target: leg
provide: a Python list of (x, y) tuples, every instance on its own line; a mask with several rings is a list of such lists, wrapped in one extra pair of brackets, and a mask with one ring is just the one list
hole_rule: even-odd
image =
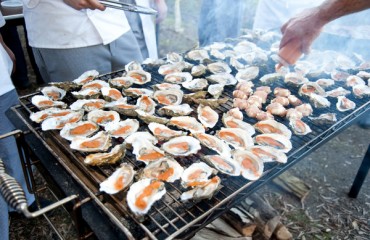
[(369, 146), (359, 169), (356, 176), (349, 193), (349, 197), (354, 198), (356, 198), (369, 171), (370, 167), (370, 144)]

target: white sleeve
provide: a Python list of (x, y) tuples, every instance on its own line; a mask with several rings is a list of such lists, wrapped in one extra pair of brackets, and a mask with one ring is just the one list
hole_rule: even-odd
[(33, 8), (37, 6), (39, 4), (40, 0), (22, 0), (25, 7), (26, 6), (28, 8)]

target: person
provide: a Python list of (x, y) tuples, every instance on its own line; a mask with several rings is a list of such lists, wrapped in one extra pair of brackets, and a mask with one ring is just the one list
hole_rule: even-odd
[[(125, 12), (126, 17), (138, 43), (143, 59), (149, 58), (153, 59), (157, 59), (158, 57), (157, 47), (156, 28), (160, 22), (162, 22), (166, 17), (168, 8), (165, 0), (154, 0), (154, 7), (158, 13), (155, 21), (157, 25), (155, 26), (154, 22), (151, 15), (142, 14), (138, 14), (134, 12)], [(130, 0), (126, 3), (136, 4), (145, 7), (151, 7), (151, 0)]]
[(201, 9), (199, 21), (198, 26), (198, 31), (199, 45), (203, 47), (213, 43), (214, 42), (223, 41), (227, 38), (235, 38), (240, 36), (241, 32), (243, 16), (245, 15), (246, 1), (244, 0), (235, 0), (231, 1), (217, 0), (203, 0), (201, 4)]
[[(283, 35), (279, 47), (279, 55), (283, 62), (290, 64), (294, 64), (299, 58), (303, 54), (309, 53), (312, 43), (320, 34), (324, 26), (334, 20), (347, 15), (365, 10), (370, 8), (370, 1), (366, 0), (326, 0), (320, 5), (306, 10), (287, 21), (281, 28), (281, 31)], [(370, 129), (370, 113), (365, 113), (359, 122), (360, 127), (367, 129)]]
[[(1, 33), (0, 36), (0, 73), (1, 71), (0, 80), (1, 87), (0, 90), (0, 136), (14, 130), (14, 126), (9, 120), (6, 115), (6, 111), (12, 106), (18, 104), (18, 96), (11, 79), (11, 75), (15, 59), (14, 55), (4, 42)], [(0, 155), (5, 167), (6, 173), (15, 178), (25, 191), (26, 198), (29, 205), (33, 203), (35, 199), (34, 195), (27, 191), (25, 179), (24, 177), (16, 143), (14, 137), (8, 137), (6, 138), (0, 139)], [(0, 233), (1, 239), (7, 240), (9, 237), (9, 225), (8, 214), (4, 213), (9, 211), (8, 206), (0, 193), (0, 210), (1, 214), (0, 219)], [(4, 26), (5, 21), (0, 11), (0, 27)]]
[(26, 26), (28, 33), (29, 44), (33, 49), (35, 59), (43, 79), (46, 82), (52, 82), (70, 81), (76, 78), (86, 71), (94, 69), (103, 74), (122, 69), (127, 63), (134, 60), (139, 62), (143, 61), (138, 44), (125, 16), (124, 11), (111, 8), (107, 8), (97, 0), (23, 0), (24, 5), (23, 10)]

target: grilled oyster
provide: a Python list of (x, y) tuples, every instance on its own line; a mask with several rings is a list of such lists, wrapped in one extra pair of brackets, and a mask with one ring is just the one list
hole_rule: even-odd
[(71, 123), (67, 123), (62, 129), (60, 132), (61, 137), (71, 141), (76, 137), (86, 137), (91, 136), (91, 135), (99, 130), (99, 126), (95, 123), (90, 121), (81, 121), (79, 122)]
[(189, 105), (190, 104), (183, 104), (179, 105), (175, 105), (165, 106), (161, 108), (158, 110), (158, 114), (163, 115), (174, 117), (179, 116), (186, 116), (190, 114), (193, 110)]
[(155, 108), (157, 104), (148, 96), (143, 96), (139, 98), (136, 105), (139, 107), (137, 108), (143, 111), (148, 114), (152, 114), (151, 115), (155, 113)]
[(216, 99), (218, 99), (220, 97), (224, 90), (224, 85), (222, 84), (212, 84), (210, 85), (209, 85), (207, 90), (209, 94), (210, 94)]
[(144, 162), (145, 164), (162, 159), (166, 156), (164, 152), (160, 149), (151, 143), (151, 142), (143, 140), (139, 139), (141, 140), (137, 140), (132, 143), (133, 149), (133, 154), (135, 154), (136, 158), (136, 160)]
[(71, 81), (66, 81), (68, 82), (50, 82), (49, 84), (52, 86), (54, 86), (64, 90), (64, 91), (68, 92), (70, 91), (79, 89), (80, 87), (79, 85)]
[(280, 134), (259, 134), (261, 135), (257, 135), (254, 140), (259, 145), (266, 146), (270, 146), (274, 148), (282, 151), (285, 153), (289, 152), (292, 148), (292, 144), (289, 139), (285, 136)]
[(194, 99), (202, 99), (206, 98), (206, 97), (208, 93), (207, 91), (199, 91), (199, 92), (188, 94), (184, 94), (183, 99), (183, 101), (190, 104), (193, 103)]
[(78, 91), (73, 91), (71, 92), (74, 97), (78, 99), (97, 99), (101, 95), (101, 91), (99, 89), (93, 88), (88, 88)]
[(49, 108), (66, 108), (67, 106), (67, 104), (61, 101), (54, 101), (52, 100), (48, 97), (41, 95), (36, 95), (32, 97), (31, 101), (34, 106), (41, 110)]
[(266, 107), (266, 111), (271, 114), (274, 115), (282, 117), (286, 116), (287, 111), (282, 104), (275, 102), (276, 103), (271, 103), (267, 106)]
[(291, 128), (296, 135), (307, 135), (308, 133), (312, 132), (311, 128), (304, 122), (300, 119), (297, 118), (293, 119), (291, 119), (293, 118), (289, 119), (289, 124)]
[(180, 197), (181, 201), (187, 201), (190, 199), (198, 200), (211, 198), (220, 187), (221, 179), (217, 176), (216, 176), (209, 180), (206, 180), (203, 185), (199, 186), (197, 186), (194, 188), (186, 192), (183, 192)]
[(36, 112), (31, 113), (30, 118), (33, 121), (37, 123), (39, 123), (43, 121), (48, 118), (64, 116), (72, 112), (72, 110), (68, 109), (52, 108), (49, 108)]
[(101, 89), (103, 87), (109, 87), (109, 84), (106, 82), (102, 80), (94, 80), (92, 81), (87, 83), (83, 85), (81, 89), (92, 88)]
[(239, 70), (235, 77), (238, 81), (238, 82), (245, 81), (251, 81), (255, 79), (259, 74), (259, 67), (255, 66), (251, 66), (244, 69)]
[(223, 140), (234, 147), (234, 148), (239, 149), (241, 148), (244, 149), (248, 147), (253, 145), (253, 141), (251, 137), (248, 132), (242, 129), (238, 128), (221, 128), (221, 130), (217, 131), (216, 136), (217, 134), (217, 137)]
[(216, 49), (211, 49), (209, 52), (211, 57), (212, 57), (219, 60), (225, 60), (226, 56), (220, 51)]
[(321, 86), (314, 82), (307, 82), (300, 87), (299, 91), (299, 95), (301, 96), (305, 96), (310, 97), (311, 94), (316, 94), (325, 97), (326, 95), (326, 93), (324, 89), (320, 87)]
[(78, 100), (73, 103), (70, 105), (70, 109), (75, 111), (83, 109), (84, 110), (89, 112), (90, 111), (103, 108), (105, 106), (106, 102), (105, 100), (99, 99), (94, 99), (86, 100), (82, 99), (84, 100)]
[(312, 93), (309, 98), (311, 103), (313, 104), (315, 108), (326, 108), (330, 107), (331, 104), (329, 100), (328, 102), (328, 99), (324, 97), (317, 94)]
[(346, 79), (351, 75), (348, 73), (343, 71), (337, 70), (333, 70), (331, 73), (331, 78), (336, 81), (346, 81)]
[(355, 75), (363, 79), (369, 79), (370, 77), (370, 73), (365, 71), (360, 71)]
[(161, 84), (157, 84), (153, 85), (153, 89), (156, 90), (168, 90), (173, 89), (180, 90), (181, 88), (181, 86), (177, 84), (165, 83), (159, 83)]
[(262, 83), (260, 84), (267, 85), (272, 84), (272, 83), (283, 79), (283, 75), (279, 73), (268, 73), (270, 74), (266, 74), (259, 79), (259, 81)]
[(361, 98), (370, 96), (370, 86), (364, 85), (356, 85), (352, 87), (353, 94), (358, 98)]
[(351, 91), (345, 89), (341, 87), (339, 87), (330, 91), (326, 92), (327, 96), (327, 97), (331, 97), (336, 98), (340, 96), (345, 96), (351, 94)]
[(308, 79), (297, 73), (293, 72), (285, 75), (284, 82), (288, 85), (295, 86), (293, 87), (298, 87), (308, 82)]
[(172, 90), (159, 90), (154, 93), (154, 99), (159, 103), (163, 105), (177, 105), (181, 104), (183, 96), (183, 92), (180, 90), (170, 89)]
[(139, 70), (143, 70), (141, 64), (138, 62), (136, 61), (133, 61), (129, 62), (129, 63), (125, 65), (125, 71), (127, 72)]
[(194, 136), (199, 140), (201, 144), (212, 150), (216, 152), (222, 156), (229, 158), (231, 155), (231, 150), (229, 146), (222, 140), (212, 135), (211, 135), (204, 133), (195, 133)]
[(202, 132), (203, 132), (204, 134), (205, 130), (202, 124), (198, 122), (195, 118), (186, 116), (182, 116), (178, 117), (172, 117), (168, 123), (169, 125), (178, 127), (178, 128), (187, 130), (193, 133)]
[(116, 124), (120, 121), (120, 117), (118, 113), (115, 111), (106, 111), (98, 109), (99, 110), (94, 110), (88, 113), (87, 115), (87, 119), (90, 121), (94, 122), (103, 127), (110, 123)]
[(225, 127), (230, 128), (239, 128), (245, 130), (251, 136), (255, 134), (255, 130), (254, 130), (253, 126), (248, 123), (243, 121), (243, 120), (238, 119), (231, 116), (227, 116), (225, 113), (222, 118), (222, 122), (224, 123)]
[(217, 108), (221, 105), (226, 103), (228, 100), (228, 98), (210, 99), (195, 98), (191, 100), (194, 102), (194, 103), (202, 105), (212, 107), (210, 108), (215, 109)]
[(204, 160), (219, 171), (225, 174), (232, 176), (239, 176), (241, 171), (241, 168), (239, 164), (234, 160), (232, 158), (218, 155), (205, 155), (203, 158)]
[(207, 67), (208, 71), (214, 74), (225, 73), (231, 73), (232, 71), (231, 69), (226, 63), (222, 62), (215, 62), (207, 65)]
[(184, 171), (181, 177), (181, 185), (186, 188), (187, 187), (192, 187), (201, 186), (205, 184), (208, 179), (212, 174), (216, 174), (217, 172), (216, 170), (205, 163), (203, 162), (192, 163), (188, 168), (187, 167)]
[(135, 70), (127, 72), (126, 76), (129, 77), (133, 78), (133, 83), (135, 84), (142, 85), (147, 83), (151, 81), (151, 74), (143, 70)]
[(126, 96), (134, 97), (138, 98), (136, 97), (144, 96), (144, 95), (152, 97), (153, 95), (153, 91), (148, 89), (142, 88), (128, 88), (123, 90), (123, 94), (127, 95)]
[(269, 146), (261, 146), (255, 145), (257, 146), (252, 146), (246, 149), (258, 157), (264, 162), (273, 162), (273, 161), (281, 163), (286, 163), (287, 161), (287, 157), (285, 153), (274, 148)]
[(289, 139), (290, 139), (292, 134), (291, 132), (285, 125), (274, 120), (263, 120), (265, 121), (260, 121), (255, 124), (254, 127), (257, 130), (262, 133), (272, 133), (281, 134), (285, 136)]
[(335, 83), (336, 82), (332, 79), (325, 79), (321, 78), (323, 79), (319, 79), (316, 81), (314, 82), (317, 83), (320, 87), (324, 88), (327, 88), (334, 85)]
[(125, 103), (127, 102), (125, 101), (116, 101), (112, 102), (105, 104), (105, 107), (117, 112), (123, 115), (128, 116), (134, 117), (137, 116), (137, 112), (136, 111), (138, 108), (138, 106)]
[(167, 62), (172, 63), (176, 63), (181, 62), (183, 61), (183, 57), (179, 54), (174, 52), (168, 52), (166, 56)]
[(146, 141), (154, 145), (155, 144), (159, 143), (158, 142), (157, 138), (152, 135), (148, 132), (135, 132), (131, 134), (125, 139), (125, 141), (127, 144), (132, 146), (134, 142), (141, 141)]
[(191, 81), (193, 77), (192, 76), (190, 73), (186, 72), (177, 72), (168, 74), (164, 77), (164, 81), (167, 82), (175, 84), (180, 84), (182, 83)]
[(181, 71), (185, 68), (185, 64), (182, 62), (177, 62), (179, 63), (169, 64), (161, 65), (158, 70), (158, 73), (162, 75), (165, 75), (177, 72), (183, 72)]
[(172, 138), (181, 136), (186, 135), (186, 132), (181, 131), (177, 131), (173, 130), (162, 124), (161, 124), (153, 122), (149, 123), (148, 127), (155, 137), (162, 141), (171, 139)]
[(201, 149), (200, 142), (196, 139), (192, 137), (188, 136), (179, 136), (181, 137), (176, 137), (171, 139), (163, 144), (162, 147), (166, 152), (172, 154), (170, 155), (179, 156), (188, 156), (194, 154), (195, 154)]
[(236, 150), (233, 155), (233, 159), (237, 162), (238, 162), (241, 167), (241, 173), (243, 177), (249, 180), (255, 180), (261, 177), (264, 168), (263, 161), (258, 157), (249, 151), (243, 150)]
[(41, 91), (43, 95), (49, 98), (54, 101), (61, 100), (63, 99), (66, 94), (66, 91), (60, 88), (53, 86), (46, 86), (48, 87), (44, 87)]
[(113, 79), (108, 80), (108, 82), (112, 88), (113, 87), (119, 89), (128, 88), (132, 86), (134, 82), (134, 79), (131, 77), (123, 76), (121, 77), (117, 77)]
[(309, 118), (313, 123), (321, 125), (328, 124), (335, 124), (333, 123), (337, 122), (336, 114), (334, 113), (323, 113), (325, 114), (321, 114), (317, 117), (309, 117)]
[(105, 165), (114, 164), (120, 160), (125, 156), (126, 150), (125, 144), (119, 144), (121, 145), (116, 145), (110, 152), (106, 153), (96, 153), (90, 154), (84, 159), (84, 163), (91, 166), (98, 166)]
[(312, 106), (310, 104), (306, 103), (295, 107), (295, 109), (301, 113), (302, 113), (302, 117), (310, 116), (313, 112)]
[(175, 181), (180, 179), (182, 174), (184, 170), (182, 166), (175, 160), (170, 158), (166, 158), (153, 162), (149, 163), (143, 170), (140, 174), (140, 178), (145, 178), (154, 179), (167, 182), (175, 182)]
[(61, 116), (48, 118), (42, 122), (41, 127), (43, 131), (57, 129), (61, 129), (68, 123), (73, 123), (77, 122), (81, 120), (84, 114), (84, 111), (82, 110), (78, 111), (74, 111), (64, 116)]
[(356, 104), (352, 101), (344, 96), (339, 96), (338, 99), (336, 106), (338, 110), (342, 112), (352, 110), (356, 107)]
[(190, 81), (184, 82), (183, 81), (182, 85), (184, 88), (189, 90), (193, 92), (201, 91), (202, 90), (208, 87), (208, 81), (206, 79), (202, 78), (197, 78)]
[(236, 85), (237, 81), (233, 75), (229, 73), (216, 73), (218, 74), (213, 74), (205, 78), (212, 83), (226, 85)]
[(348, 87), (352, 87), (356, 85), (366, 85), (366, 82), (361, 78), (357, 76), (353, 75), (349, 76), (346, 80), (346, 86)]
[(87, 137), (77, 137), (73, 139), (70, 145), (70, 148), (73, 149), (83, 152), (95, 152), (106, 151), (111, 145), (111, 138), (107, 132), (101, 131), (95, 135), (89, 138)]
[(195, 77), (199, 77), (205, 74), (206, 72), (207, 67), (202, 64), (198, 64), (200, 65), (196, 65), (192, 67), (191, 71), (191, 75)]
[(208, 128), (212, 128), (217, 124), (218, 120), (219, 117), (217, 112), (212, 109), (211, 107), (202, 105), (199, 105), (197, 109), (198, 117), (199, 121), (206, 127)]
[(72, 81), (79, 85), (83, 85), (94, 80), (99, 74), (100, 73), (95, 70), (90, 70), (85, 72), (76, 79)]
[(230, 116), (235, 118), (236, 119), (243, 120), (243, 114), (240, 110), (239, 108), (233, 108), (231, 109), (224, 114), (225, 118), (226, 117)]
[(165, 183), (155, 180), (148, 179), (144, 179), (139, 181), (132, 184), (127, 194), (126, 200), (129, 207), (132, 212), (137, 215), (145, 215), (150, 209), (153, 204), (164, 196), (166, 192)]
[(109, 123), (105, 126), (105, 130), (114, 138), (125, 138), (129, 136), (138, 130), (139, 126), (139, 122), (135, 119), (125, 119), (127, 120), (116, 122), (118, 123), (114, 122)]
[(119, 192), (123, 190), (129, 186), (133, 180), (135, 173), (131, 165), (127, 164), (122, 164), (119, 168), (115, 170), (113, 174), (110, 176), (104, 181), (100, 183), (100, 187), (99, 191), (108, 193), (109, 194), (114, 194)]
[(167, 124), (170, 120), (166, 118), (160, 117), (155, 116), (147, 113), (141, 110), (136, 110), (139, 119), (140, 119), (146, 123), (148, 124), (152, 122), (163, 124)]
[(206, 50), (200, 49), (195, 49), (188, 52), (185, 57), (190, 60), (195, 61), (203, 62), (205, 60), (210, 58)]
[(120, 91), (114, 88), (107, 87), (103, 87), (102, 89), (101, 87), (101, 92), (103, 96), (106, 101), (120, 101), (124, 100), (124, 99)]

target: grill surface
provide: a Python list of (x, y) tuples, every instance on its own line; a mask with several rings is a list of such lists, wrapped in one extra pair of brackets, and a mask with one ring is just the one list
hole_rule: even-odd
[[(366, 99), (356, 99), (352, 94), (348, 97), (356, 103), (356, 109), (348, 112), (338, 112), (335, 107), (336, 99), (329, 98), (332, 106), (328, 109), (314, 109), (314, 116), (329, 112), (336, 113), (338, 122), (333, 125), (316, 125), (307, 118), (303, 119), (312, 128), (312, 133), (305, 136), (293, 135), (291, 139), (293, 148), (288, 155), (288, 160), (287, 164), (265, 163), (265, 169), (263, 175), (259, 180), (251, 182), (241, 177), (230, 177), (223, 174), (218, 174), (221, 178), (223, 187), (210, 199), (197, 202), (180, 202), (179, 198), (184, 189), (180, 186), (179, 181), (172, 183), (166, 183), (167, 194), (162, 199), (155, 203), (147, 215), (143, 218), (137, 218), (129, 211), (125, 202), (125, 192), (113, 196), (99, 193), (99, 183), (111, 175), (117, 166), (91, 167), (83, 164), (85, 154), (69, 149), (69, 142), (61, 138), (58, 131), (41, 132), (40, 125), (29, 121), (29, 113), (38, 111), (30, 102), (32, 96), (39, 93), (35, 93), (21, 98), (21, 106), (16, 109), (17, 113), (22, 119), (67, 170), (85, 189), (102, 210), (118, 228), (125, 232), (128, 237), (142, 238), (148, 236), (153, 239), (174, 238), (188, 238), (195, 232), (256, 190), (262, 186), (269, 180), (284, 171), (348, 126), (357, 118), (370, 108), (370, 101)], [(235, 87), (226, 87), (222, 97), (230, 98), (228, 102), (220, 106), (216, 111), (221, 115), (232, 107), (232, 92)], [(145, 66), (145, 70), (152, 73), (152, 81), (142, 87), (149, 88), (152, 84), (163, 82), (163, 77), (157, 73), (158, 68)], [(186, 166), (200, 159), (201, 155), (210, 151), (204, 148), (196, 155), (184, 158), (177, 158), (181, 165)], [(144, 164), (137, 161), (129, 150), (122, 162), (127, 162), (133, 165), (135, 170), (143, 169)], [(100, 76), (99, 79), (106, 80), (122, 75), (123, 71), (112, 73)], [(223, 126), (220, 120), (217, 126), (207, 133), (213, 134)], [(278, 86), (285, 87), (284, 83), (276, 82), (271, 85), (272, 89)], [(256, 120), (244, 116), (244, 120), (253, 125)], [(288, 121), (282, 118), (276, 118), (276, 120), (288, 126)], [(297, 89), (290, 88), (292, 93), (298, 96)], [(66, 102), (71, 103), (73, 98), (67, 95)], [(142, 122), (140, 130), (148, 130)], [(343, 85), (338, 83), (327, 91)], [(270, 71), (260, 71), (260, 77)], [(255, 87), (260, 86), (255, 81)], [(271, 93), (267, 102), (271, 100)], [(274, 69), (272, 64), (270, 70)]]

